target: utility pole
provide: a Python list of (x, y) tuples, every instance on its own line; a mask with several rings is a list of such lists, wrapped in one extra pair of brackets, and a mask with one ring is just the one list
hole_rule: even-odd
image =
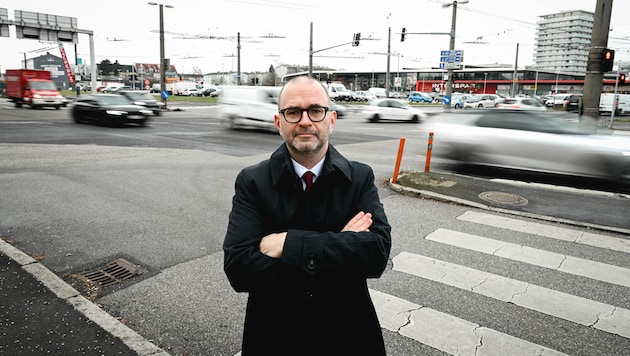
[(240, 39), (240, 32), (237, 32), (237, 85), (240, 86), (241, 84), (241, 69), (240, 52), (241, 48)]
[[(452, 18), (450, 36), (449, 47), (449, 51), (455, 50), (455, 42), (456, 22), (456, 18), (458, 1), (454, 1), (450, 4), (443, 4), (442, 7), (452, 6)], [(447, 71), (447, 75), (446, 90), (445, 97), (452, 98), (453, 86), (453, 69), (448, 67)], [(451, 107), (450, 100), (444, 102), (443, 107), (445, 111), (450, 111)], [(463, 0), (465, 1), (460, 1), (461, 4), (468, 3), (468, 0)]]
[(602, 89), (604, 74), (601, 69), (602, 61), (602, 55), (606, 49), (608, 41), (608, 37), (613, 0), (597, 0), (594, 15), (594, 20), (586, 73), (583, 91), (583, 101), (584, 109), (579, 124), (581, 130), (591, 132), (595, 132), (599, 118), (599, 103)]
[(391, 27), (388, 27), (388, 36), (387, 57), (387, 64), (385, 93), (386, 97), (389, 97), (390, 89), (390, 60), (391, 52), (390, 54), (391, 42)]

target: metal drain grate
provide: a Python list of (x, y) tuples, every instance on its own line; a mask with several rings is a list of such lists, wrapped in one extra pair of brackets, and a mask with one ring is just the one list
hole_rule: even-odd
[(79, 275), (104, 287), (113, 285), (142, 274), (142, 270), (138, 267), (125, 259), (120, 258), (110, 262), (100, 269)]
[(514, 194), (492, 191), (483, 192), (478, 195), (481, 199), (492, 203), (523, 206), (528, 204), (528, 200), (521, 196)]

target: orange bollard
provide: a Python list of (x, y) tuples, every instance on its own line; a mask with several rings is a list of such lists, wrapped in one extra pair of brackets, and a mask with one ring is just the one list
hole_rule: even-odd
[(432, 151), (433, 141), (434, 134), (435, 133), (431, 132), (429, 134), (429, 139), (428, 143), (426, 160), (425, 167), (425, 172), (429, 172), (430, 167), (430, 163)]
[(407, 140), (403, 137), (400, 138), (399, 148), (396, 161), (393, 178), (392, 179), (392, 184), (396, 184), (400, 167), (400, 165), (404, 148), (405, 140)]

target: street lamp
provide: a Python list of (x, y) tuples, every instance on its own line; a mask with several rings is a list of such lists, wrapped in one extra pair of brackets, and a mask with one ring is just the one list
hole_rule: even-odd
[(155, 6), (159, 6), (159, 22), (160, 30), (159, 28), (160, 38), (160, 61), (159, 65), (160, 71), (160, 92), (163, 93), (166, 89), (166, 67), (167, 65), (165, 57), (164, 34), (163, 7), (170, 8), (174, 7), (171, 5), (159, 4), (155, 2), (148, 2), (149, 5)]
[[(456, 22), (457, 4), (465, 4), (469, 2), (468, 0), (463, 1), (454, 1), (449, 4), (443, 4), (442, 7), (444, 8), (452, 6), (452, 21), (450, 34), (449, 50), (452, 51), (455, 49), (455, 42)], [(453, 82), (453, 69), (449, 68), (447, 72), (448, 76), (446, 86), (446, 90), (445, 97), (451, 98), (452, 94)], [(444, 110), (449, 111), (452, 104), (444, 102)]]

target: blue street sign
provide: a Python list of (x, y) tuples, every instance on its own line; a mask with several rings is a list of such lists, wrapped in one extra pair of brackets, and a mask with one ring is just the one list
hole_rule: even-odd
[(450, 104), (451, 99), (450, 96), (446, 96), (446, 94), (443, 98), (443, 104), (447, 105)]
[(162, 92), (161, 95), (162, 99), (167, 99), (169, 96), (168, 91), (166, 90)]

